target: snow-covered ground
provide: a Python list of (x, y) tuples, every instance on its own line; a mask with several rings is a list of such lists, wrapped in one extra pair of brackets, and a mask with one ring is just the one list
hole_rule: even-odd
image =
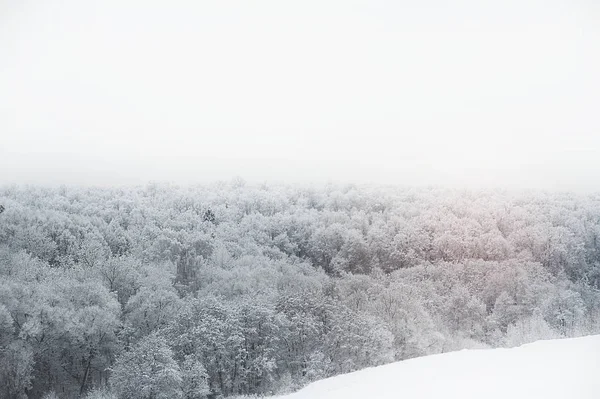
[(407, 399), (413, 398), (426, 399), (468, 399), (472, 398), (483, 399), (600, 399), (600, 335), (569, 339), (541, 341), (511, 349), (469, 350), (417, 358), (334, 377), (316, 382), (293, 394), (279, 397), (279, 399)]

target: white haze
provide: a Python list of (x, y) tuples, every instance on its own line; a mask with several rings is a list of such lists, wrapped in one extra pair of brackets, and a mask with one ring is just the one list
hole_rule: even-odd
[(140, 183), (151, 179), (186, 183), (228, 178), (238, 175), (250, 181), (341, 181), (407, 184), (475, 185), (600, 191), (600, 4), (594, 0), (422, 1), (240, 1), (46, 1), (0, 0), (0, 183), (85, 184)]

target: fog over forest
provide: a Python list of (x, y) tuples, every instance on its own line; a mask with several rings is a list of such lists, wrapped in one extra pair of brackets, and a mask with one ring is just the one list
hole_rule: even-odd
[(486, 0), (422, 1), (352, 0), (256, 1), (176, 0), (166, 3), (137, 0), (63, 0), (57, 1), (0, 0), (0, 183), (113, 185), (166, 181), (189, 184), (226, 180), (238, 175), (250, 182), (322, 183), (333, 182), (471, 187), (600, 191), (600, 37), (600, 5), (594, 0)]
[[(592, 353), (598, 336), (504, 351), (534, 341), (600, 334), (600, 4), (595, 0), (301, 0), (173, 0), (165, 3), (145, 0), (0, 0), (0, 399), (273, 399), (289, 394), (310, 398), (312, 382), (337, 376), (320, 387), (341, 387), (355, 393), (372, 391), (367, 380), (356, 391), (345, 374), (383, 364), (390, 375), (441, 359), (449, 365), (438, 370), (455, 387), (453, 359), (461, 358), (463, 370), (472, 370), (473, 352), (415, 359), (465, 349), (488, 349), (485, 364), (526, 354), (533, 365), (542, 363), (537, 354), (571, 347)], [(586, 378), (573, 367), (564, 385)], [(387, 391), (384, 396), (412, 398), (416, 393)], [(376, 382), (388, 375), (362, 371)], [(395, 382), (412, 378), (405, 371)], [(544, 390), (564, 382), (556, 378)]]

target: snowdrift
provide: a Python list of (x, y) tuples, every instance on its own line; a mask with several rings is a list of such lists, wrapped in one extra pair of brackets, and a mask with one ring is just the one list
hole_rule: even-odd
[(411, 398), (428, 399), (497, 399), (559, 399), (600, 399), (600, 335), (568, 339), (541, 341), (509, 349), (467, 350), (417, 358), (334, 377), (316, 382), (295, 393), (278, 398), (282, 399), (407, 399)]

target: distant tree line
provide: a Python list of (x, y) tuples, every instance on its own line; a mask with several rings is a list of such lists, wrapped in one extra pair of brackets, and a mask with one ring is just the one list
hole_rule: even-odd
[(512, 346), (543, 338), (566, 337), (600, 332), (600, 195), (533, 192), (471, 191), (430, 188), (415, 189), (374, 186), (327, 186), (249, 185), (240, 180), (200, 186), (151, 185), (127, 188), (55, 188), (5, 186), (0, 191), (0, 398), (32, 398), (208, 398), (289, 392), (317, 379), (408, 358), (466, 348)]

